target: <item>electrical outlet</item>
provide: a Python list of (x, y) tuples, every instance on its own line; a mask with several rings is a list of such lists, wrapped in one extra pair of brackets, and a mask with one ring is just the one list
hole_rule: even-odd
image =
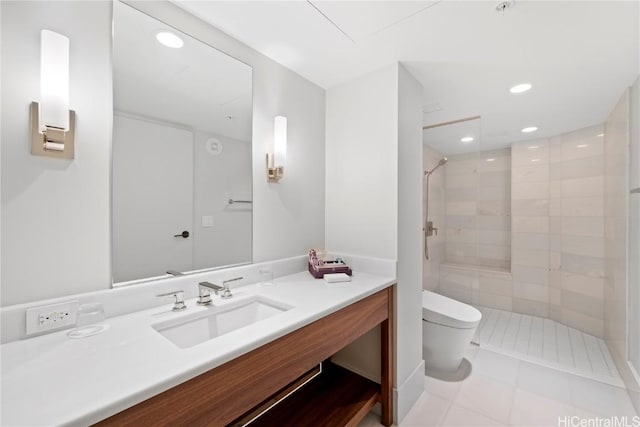
[(61, 303), (31, 308), (26, 310), (26, 331), (27, 335), (33, 334), (65, 327), (75, 324), (77, 311), (79, 303), (78, 299)]

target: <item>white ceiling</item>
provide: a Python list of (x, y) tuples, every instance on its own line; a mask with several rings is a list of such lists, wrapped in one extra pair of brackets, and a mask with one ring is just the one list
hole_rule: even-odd
[[(252, 71), (251, 67), (140, 12), (120, 2), (114, 2), (114, 109), (199, 130), (211, 132), (245, 141), (251, 141), (252, 99)], [(182, 48), (174, 49), (161, 45), (155, 38), (157, 31), (168, 30), (181, 36), (185, 44)]]
[[(324, 88), (329, 88), (396, 61), (401, 61), (424, 86), (424, 104), (428, 107), (437, 102), (442, 110), (424, 114), (424, 124), (432, 124), (478, 115), (482, 116), (480, 146), (484, 149), (498, 148), (520, 140), (550, 136), (603, 122), (624, 90), (638, 75), (640, 37), (638, 30), (640, 13), (638, 1), (517, 1), (515, 7), (502, 14), (494, 11), (498, 1), (210, 1), (173, 0), (180, 6)], [(508, 92), (511, 85), (528, 81), (535, 87), (527, 94), (513, 95)], [(520, 132), (521, 127), (537, 125), (539, 132), (526, 135)]]

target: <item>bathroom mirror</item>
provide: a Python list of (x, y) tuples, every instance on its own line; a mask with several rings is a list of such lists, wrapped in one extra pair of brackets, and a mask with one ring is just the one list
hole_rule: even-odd
[(252, 246), (252, 187), (251, 166), (252, 98), (252, 68), (245, 64), (119, 1), (114, 1), (113, 64), (114, 108), (112, 155), (112, 273), (114, 285), (251, 262)]

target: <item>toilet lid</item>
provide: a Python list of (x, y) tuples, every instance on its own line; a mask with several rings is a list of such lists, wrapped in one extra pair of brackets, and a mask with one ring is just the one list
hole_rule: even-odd
[(469, 305), (430, 291), (423, 291), (422, 297), (423, 315), (423, 320), (456, 328), (473, 328), (477, 326), (481, 319), (482, 315), (479, 310)]

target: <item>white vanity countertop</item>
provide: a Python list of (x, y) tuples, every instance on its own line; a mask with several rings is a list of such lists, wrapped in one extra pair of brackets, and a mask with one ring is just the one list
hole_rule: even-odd
[(151, 325), (167, 320), (191, 314), (209, 308), (197, 306), (195, 299), (187, 300), (187, 310), (176, 313), (169, 311), (173, 303), (126, 315), (107, 319), (109, 329), (98, 335), (80, 339), (67, 338), (67, 330), (29, 339), (12, 342), (1, 346), (1, 424), (6, 426), (75, 425), (88, 425), (101, 420), (291, 332), (393, 284), (395, 278), (355, 272), (351, 282), (327, 285), (323, 280), (313, 279), (307, 271), (276, 279), (273, 286), (248, 285), (234, 289), (234, 298), (225, 301), (213, 296), (216, 307), (235, 302), (252, 295), (259, 295), (293, 306), (290, 310), (189, 348), (181, 349), (154, 330)]

